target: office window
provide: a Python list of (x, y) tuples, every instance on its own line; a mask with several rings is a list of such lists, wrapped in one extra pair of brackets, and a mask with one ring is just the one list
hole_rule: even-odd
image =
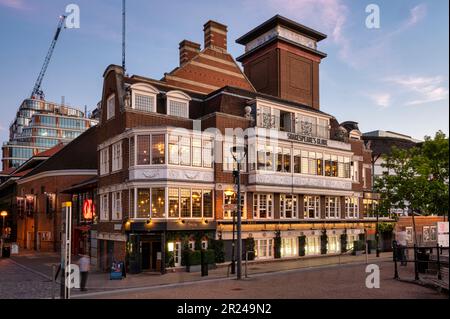
[(112, 195), (112, 219), (115, 220), (121, 220), (122, 218), (122, 199), (121, 192), (113, 192)]
[(253, 215), (254, 213), (254, 218), (263, 219), (271, 219), (272, 217), (273, 205), (273, 195), (271, 194), (254, 194), (254, 210)]
[(280, 212), (281, 218), (297, 218), (297, 195), (280, 195)]
[(165, 217), (165, 188), (153, 188), (151, 189), (152, 197), (152, 204), (151, 202), (152, 212), (151, 217), (154, 218), (161, 218)]
[(152, 164), (156, 165), (157, 164), (165, 164), (165, 135), (161, 134), (162, 135), (152, 135)]
[(137, 213), (136, 218), (149, 218), (150, 216), (150, 189), (137, 189)]
[(108, 194), (104, 194), (100, 195), (100, 220), (103, 221), (108, 221), (109, 219), (109, 211)]
[(107, 121), (115, 116), (115, 96), (113, 93), (107, 100)]
[(108, 174), (109, 172), (109, 149), (107, 146), (106, 148), (100, 151), (100, 175)]
[(140, 135), (138, 136), (137, 137), (137, 153), (138, 165), (149, 165), (150, 163), (150, 135)]
[(338, 197), (331, 197), (327, 196), (325, 198), (326, 218), (330, 218), (331, 219), (336, 218), (340, 218), (340, 198)]
[(304, 218), (309, 219), (316, 219), (320, 218), (320, 197), (318, 196), (304, 196)]
[(113, 145), (112, 146), (112, 172), (117, 171), (122, 169), (122, 142), (120, 142)]

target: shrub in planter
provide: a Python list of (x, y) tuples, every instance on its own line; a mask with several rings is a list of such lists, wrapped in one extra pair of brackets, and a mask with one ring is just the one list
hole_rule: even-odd
[(166, 251), (166, 267), (173, 267), (175, 266), (174, 253), (175, 252), (169, 252), (167, 249)]
[(225, 256), (224, 247), (224, 243), (222, 239), (218, 239), (220, 240), (214, 240), (213, 242), (213, 246), (215, 254), (215, 262), (217, 263), (221, 263), (225, 262)]
[(305, 256), (306, 239), (306, 236), (303, 235), (299, 237), (299, 256)]
[(255, 258), (255, 242), (254, 238), (250, 237), (246, 239), (246, 251), (249, 252), (248, 255), (248, 260), (254, 260)]
[(342, 235), (341, 233), (340, 239), (341, 243), (341, 251), (342, 253), (346, 253), (347, 251), (347, 234), (345, 231)]
[(323, 230), (321, 236), (320, 235), (321, 243), (321, 254), (326, 256), (327, 252), (328, 237), (326, 231), (326, 230)]
[(279, 230), (275, 232), (274, 243), (274, 258), (281, 258), (281, 233)]

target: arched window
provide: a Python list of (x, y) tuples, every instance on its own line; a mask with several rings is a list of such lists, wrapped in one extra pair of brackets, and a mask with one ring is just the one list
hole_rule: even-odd
[(171, 91), (166, 94), (167, 98), (167, 114), (169, 115), (181, 117), (185, 118), (189, 118), (189, 103), (192, 99), (188, 95), (183, 92), (179, 91)]
[(131, 86), (131, 97), (132, 101), (131, 106), (134, 109), (149, 112), (156, 112), (157, 95), (159, 92), (156, 88), (148, 84), (142, 83), (138, 83)]

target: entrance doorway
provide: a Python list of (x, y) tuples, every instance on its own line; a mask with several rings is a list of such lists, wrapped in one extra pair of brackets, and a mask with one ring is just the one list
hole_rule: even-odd
[(161, 242), (155, 241), (141, 241), (141, 267), (142, 271), (159, 271), (160, 265), (158, 265), (158, 258), (161, 254)]

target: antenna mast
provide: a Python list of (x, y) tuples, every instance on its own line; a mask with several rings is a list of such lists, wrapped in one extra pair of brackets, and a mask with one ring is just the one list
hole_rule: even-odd
[(126, 68), (126, 0), (122, 0), (122, 9), (123, 7), (122, 14), (122, 66), (125, 74)]

